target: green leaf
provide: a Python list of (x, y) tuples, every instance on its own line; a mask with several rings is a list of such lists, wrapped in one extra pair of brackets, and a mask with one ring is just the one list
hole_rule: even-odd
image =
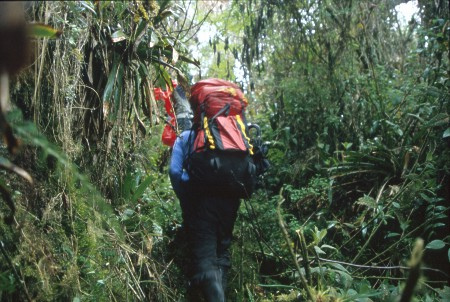
[(119, 65), (119, 61), (118, 57), (115, 57), (107, 82), (102, 98), (103, 104), (103, 113), (105, 117), (107, 117), (110, 111), (111, 97), (113, 89), (114, 84), (115, 84), (118, 66)]
[(173, 86), (171, 77), (165, 68), (161, 65), (159, 65), (159, 69), (160, 73), (163, 78), (165, 82), (169, 87), (170, 90), (173, 90)]
[(127, 39), (129, 37), (121, 30), (119, 30), (115, 32), (111, 35), (112, 42), (115, 43), (122, 41)]
[(122, 82), (124, 70), (124, 64), (121, 62), (118, 67), (117, 76), (116, 81), (117, 85), (115, 85), (114, 94), (114, 110), (110, 116), (110, 120), (115, 120), (120, 106), (120, 102), (122, 98)]
[(354, 230), (355, 226), (353, 224), (349, 223), (344, 223), (344, 225), (350, 228), (353, 228)]
[(400, 234), (395, 232), (392, 232), (388, 234), (385, 238), (388, 238), (400, 236)]
[(327, 221), (327, 229), (333, 228), (337, 223), (337, 221)]
[(449, 137), (450, 135), (450, 127), (446, 129), (443, 134), (443, 138)]
[(134, 202), (141, 197), (147, 188), (153, 180), (153, 176), (151, 175), (147, 177), (138, 187), (131, 198), (131, 201)]
[(138, 38), (140, 34), (146, 29), (147, 25), (147, 21), (143, 20), (141, 20), (138, 26), (134, 35), (135, 39), (137, 36)]
[(122, 187), (122, 197), (126, 200), (128, 200), (131, 196), (131, 192), (133, 184), (133, 178), (130, 172), (127, 172), (125, 176), (124, 177)]
[(135, 82), (134, 80), (135, 88), (134, 86), (135, 92), (135, 102), (136, 108), (138, 108), (141, 100), (141, 85), (142, 79), (139, 72), (136, 72), (135, 75)]
[(448, 259), (450, 263), (450, 247), (448, 250)]
[(90, 1), (80, 1), (80, 4), (84, 7), (90, 11), (95, 15), (97, 16), (97, 14), (95, 10), (94, 4)]
[(353, 144), (354, 143), (344, 142), (342, 144), (345, 149), (345, 150), (349, 150)]
[(426, 249), (440, 249), (444, 247), (446, 243), (441, 240), (434, 240), (432, 241), (426, 245)]
[(365, 196), (359, 198), (356, 203), (360, 205), (366, 206), (371, 209), (375, 209), (377, 208), (377, 204), (374, 198), (371, 197), (367, 195), (363, 195)]
[(62, 31), (55, 29), (52, 27), (48, 25), (40, 23), (34, 23), (29, 25), (29, 31), (31, 35), (37, 38), (57, 38), (62, 35)]
[(332, 246), (325, 244), (321, 246), (322, 250), (324, 248), (333, 249), (331, 250), (336, 250), (336, 248)]
[(131, 216), (135, 214), (135, 211), (131, 209), (126, 209), (123, 214), (125, 216)]
[(99, 1), (99, 9), (100, 11), (103, 10), (109, 6), (111, 6), (112, 1)]
[(326, 263), (326, 265), (333, 267), (337, 270), (340, 271), (348, 273), (348, 271), (345, 267), (338, 263)]
[(429, 86), (427, 90), (427, 94), (435, 97), (439, 97), (439, 96), (444, 93), (436, 87), (432, 86)]
[(158, 24), (166, 18), (174, 14), (174, 12), (169, 9), (163, 10), (160, 7), (160, 12), (158, 14), (154, 19), (153, 21), (154, 25), (156, 25)]
[(150, 40), (149, 43), (149, 47), (151, 48), (158, 44), (160, 42), (160, 38), (157, 33), (156, 34), (153, 30), (149, 36), (150, 37), (149, 40)]
[(436, 115), (424, 124), (423, 127), (432, 127), (444, 125), (448, 125), (448, 115), (444, 113), (440, 113)]
[(317, 246), (314, 246), (314, 248), (317, 254), (326, 254), (322, 249)]
[(320, 241), (326, 236), (327, 232), (327, 230), (326, 229), (322, 229), (319, 234), (319, 239)]
[(184, 55), (179, 55), (179, 60), (181, 60), (181, 61), (195, 65), (196, 67), (200, 67), (200, 61), (195, 59), (192, 59)]
[(438, 294), (439, 293), (441, 300), (442, 301), (449, 301), (450, 299), (450, 287), (446, 286), (445, 285), (443, 289), (437, 289)]

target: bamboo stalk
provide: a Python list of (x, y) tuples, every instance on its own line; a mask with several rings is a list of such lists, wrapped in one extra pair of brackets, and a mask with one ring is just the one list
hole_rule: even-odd
[(401, 297), (400, 302), (410, 302), (414, 292), (414, 289), (419, 279), (420, 275), (420, 269), (424, 248), (423, 249), (424, 243), (423, 239), (418, 238), (416, 241), (412, 253), (410, 263), (410, 273)]
[(312, 282), (310, 265), (309, 264), (307, 249), (306, 241), (302, 230), (301, 229), (297, 231), (299, 238), (301, 249), (302, 256), (303, 260), (302, 262), (305, 268), (306, 279), (307, 279), (310, 284)]
[[(38, 92), (40, 88), (40, 83), (42, 75), (44, 65), (46, 48), (48, 43), (48, 38), (44, 38), (42, 42), (42, 46), (40, 60), (38, 72), (37, 77), (35, 81), (35, 86), (34, 93), (32, 101), (33, 107), (33, 119), (35, 123), (38, 123), (38, 115), (39, 111), (38, 104)], [(48, 17), (47, 10), (48, 6), (46, 2), (45, 2), (44, 6), (45, 24), (49, 23), (48, 22)]]

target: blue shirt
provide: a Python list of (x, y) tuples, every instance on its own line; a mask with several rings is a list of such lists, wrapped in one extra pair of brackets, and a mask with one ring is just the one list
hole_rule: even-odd
[(177, 196), (181, 200), (187, 198), (187, 194), (185, 186), (189, 180), (189, 176), (187, 172), (183, 166), (184, 162), (187, 157), (189, 152), (193, 150), (193, 145), (195, 134), (190, 130), (184, 130), (176, 140), (173, 147), (171, 159), (169, 169), (169, 174), (172, 186)]

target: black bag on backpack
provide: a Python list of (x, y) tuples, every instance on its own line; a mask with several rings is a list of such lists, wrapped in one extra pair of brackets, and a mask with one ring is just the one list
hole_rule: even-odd
[(240, 198), (249, 198), (254, 191), (256, 176), (256, 167), (251, 156), (242, 152), (234, 152), (219, 150), (208, 150), (201, 152), (196, 152), (192, 153), (187, 162), (187, 168), (192, 186), (196, 188), (200, 192), (206, 194), (219, 194), (220, 196)]

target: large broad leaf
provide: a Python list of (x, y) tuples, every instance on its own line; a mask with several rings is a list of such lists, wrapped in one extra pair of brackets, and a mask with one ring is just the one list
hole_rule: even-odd
[(165, 82), (168, 86), (170, 90), (173, 90), (172, 78), (171, 77), (165, 68), (161, 65), (159, 65), (159, 68), (160, 74), (163, 78)]
[(426, 249), (440, 249), (444, 247), (445, 247), (445, 242), (441, 240), (434, 240), (432, 241), (426, 245)]
[(109, 115), (111, 107), (111, 98), (115, 81), (116, 81), (117, 71), (119, 63), (119, 58), (115, 56), (114, 62), (109, 75), (108, 78), (106, 86), (104, 90), (102, 98), (103, 106), (103, 114), (105, 118)]
[(147, 34), (148, 22), (144, 20), (141, 20), (132, 38), (133, 40), (133, 52), (137, 52), (136, 51), (146, 35)]
[(123, 91), (122, 86), (123, 82), (124, 64), (120, 61), (118, 68), (115, 87), (114, 88), (114, 109), (111, 113), (110, 118), (110, 120), (115, 120), (116, 117), (120, 107), (120, 102), (122, 98), (122, 93)]
[(192, 59), (184, 55), (179, 55), (179, 60), (181, 60), (181, 61), (195, 65), (196, 67), (200, 67), (200, 61), (195, 59)]
[(330, 262), (332, 263), (326, 263), (326, 265), (333, 267), (337, 270), (342, 272), (349, 273), (347, 269), (345, 267), (338, 263), (334, 263)]
[(450, 137), (450, 128), (447, 128), (444, 132), (443, 134), (443, 138)]
[(142, 85), (141, 84), (142, 80), (139, 72), (135, 72), (134, 91), (135, 89), (135, 99), (133, 105), (133, 110), (130, 110), (130, 119), (131, 119), (133, 115), (138, 124), (138, 129), (143, 133), (141, 134), (146, 135), (146, 128), (144, 124), (140, 118), (138, 110), (141, 99), (145, 103), (144, 97), (142, 93), (141, 94), (141, 89)]
[(55, 29), (52, 27), (48, 25), (40, 23), (34, 23), (29, 25), (29, 32), (33, 37), (40, 38), (57, 38), (62, 35), (62, 31)]
[(150, 175), (139, 185), (131, 198), (132, 203), (133, 202), (135, 202), (140, 198), (141, 198), (143, 194), (149, 185), (150, 185), (154, 178), (152, 175)]
[(140, 35), (144, 33), (144, 31), (147, 27), (148, 23), (146, 20), (141, 20), (136, 30), (135, 35), (134, 33), (135, 38), (140, 36)]
[(128, 200), (130, 197), (133, 184), (133, 177), (130, 171), (128, 171), (124, 177), (123, 181), (122, 182), (122, 198), (125, 198), (123, 199)]
[(314, 246), (314, 248), (317, 254), (326, 254), (320, 247), (316, 246)]
[(149, 79), (151, 79), (151, 76), (145, 64), (141, 62), (139, 69), (139, 74), (141, 75), (143, 82), (143, 92), (141, 100), (142, 110), (145, 116), (146, 115), (149, 119), (151, 126), (153, 122), (152, 110), (154, 109), (158, 116), (159, 112), (158, 113), (157, 108), (156, 104), (152, 95), (153, 92), (151, 88), (151, 85), (149, 85)]

